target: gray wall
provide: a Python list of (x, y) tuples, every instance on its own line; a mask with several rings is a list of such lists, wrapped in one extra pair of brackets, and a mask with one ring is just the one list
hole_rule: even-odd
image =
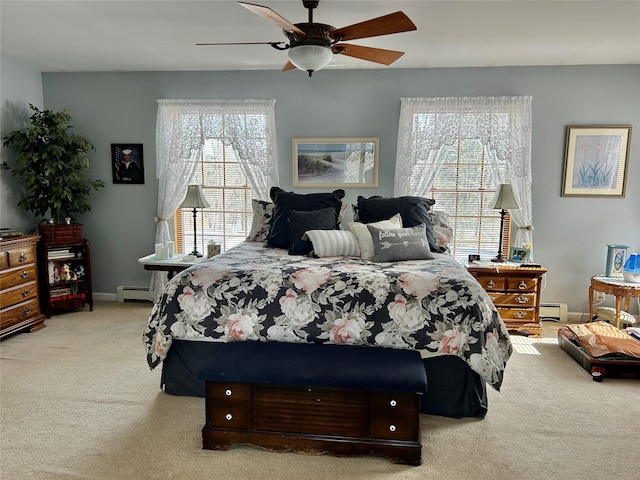
[[(41, 109), (44, 103), (42, 85), (42, 78), (40, 73), (0, 59), (0, 138), (4, 138), (6, 134), (15, 129), (22, 128), (27, 124), (31, 112), (28, 108), (29, 102)], [(0, 227), (5, 227), (27, 231), (32, 227), (33, 219), (30, 213), (16, 208), (16, 198), (21, 198), (23, 190), (7, 171), (0, 170)], [(14, 157), (13, 152), (5, 147), (0, 147), (0, 161), (11, 161)]]
[[(331, 137), (372, 136), (380, 138), (380, 189), (349, 189), (347, 200), (370, 194), (392, 195), (400, 97), (532, 95), (533, 99), (533, 202), (535, 259), (549, 269), (542, 301), (568, 303), (570, 311), (583, 312), (587, 307), (588, 277), (604, 272), (607, 243), (629, 244), (631, 251), (640, 251), (640, 159), (640, 132), (633, 132), (626, 199), (560, 197), (565, 145), (565, 126), (572, 124), (630, 124), (637, 129), (640, 124), (640, 65), (623, 66), (529, 67), (437, 69), (327, 70), (315, 73), (311, 80), (302, 72), (245, 71), (231, 72), (48, 73), (42, 75), (45, 107), (53, 109), (70, 108), (77, 128), (97, 146), (92, 165), (91, 177), (104, 179), (108, 187), (92, 195), (93, 210), (81, 219), (93, 249), (94, 291), (113, 294), (118, 285), (148, 285), (149, 276), (136, 259), (153, 251), (157, 189), (155, 166), (155, 133), (156, 99), (164, 98), (275, 98), (281, 188), (291, 189), (291, 139), (295, 137)], [(113, 185), (111, 180), (110, 143), (144, 143), (145, 185)]]

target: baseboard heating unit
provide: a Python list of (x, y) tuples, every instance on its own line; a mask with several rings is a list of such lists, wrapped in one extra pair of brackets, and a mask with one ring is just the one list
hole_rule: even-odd
[(135, 301), (146, 301), (153, 302), (153, 292), (147, 287), (125, 286), (117, 286), (117, 298), (118, 302), (124, 302), (128, 300)]
[(552, 320), (562, 322), (566, 322), (568, 315), (568, 305), (565, 303), (540, 303), (540, 318), (543, 320)]

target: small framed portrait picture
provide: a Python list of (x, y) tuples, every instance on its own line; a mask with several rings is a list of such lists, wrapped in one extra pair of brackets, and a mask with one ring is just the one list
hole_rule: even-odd
[(144, 184), (143, 146), (143, 144), (111, 144), (112, 169), (113, 181), (114, 184)]
[(628, 246), (624, 245), (609, 244), (607, 253), (606, 274), (607, 277), (616, 277), (623, 278), (623, 270)]
[(524, 263), (529, 262), (530, 254), (530, 249), (522, 247), (511, 247), (508, 260), (512, 262), (520, 263)]

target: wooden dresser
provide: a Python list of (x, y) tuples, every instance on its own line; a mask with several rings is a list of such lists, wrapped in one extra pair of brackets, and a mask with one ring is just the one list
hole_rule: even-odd
[(39, 306), (36, 253), (36, 244), (39, 238), (38, 236), (25, 236), (6, 240), (0, 241), (0, 338), (26, 330), (33, 331), (44, 328), (45, 316), (41, 314)]
[(487, 292), (495, 305), (508, 330), (523, 333), (528, 332), (532, 336), (542, 336), (542, 324), (540, 318), (540, 296), (543, 276), (547, 270), (541, 267), (523, 267), (519, 265), (505, 264), (493, 264), (491, 265), (469, 265), (468, 270), (478, 281)]

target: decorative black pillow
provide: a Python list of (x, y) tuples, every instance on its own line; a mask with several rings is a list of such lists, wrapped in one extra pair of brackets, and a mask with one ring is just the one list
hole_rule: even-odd
[(309, 211), (288, 210), (287, 214), (291, 243), (288, 253), (291, 255), (308, 255), (311, 251), (313, 247), (312, 243), (305, 235), (306, 231), (317, 230), (337, 230), (337, 221), (334, 207), (329, 207), (321, 209)]
[(435, 200), (421, 197), (411, 196), (406, 196), (390, 198), (385, 198), (378, 196), (367, 198), (359, 196), (357, 200), (357, 212), (360, 223), (371, 223), (390, 218), (399, 212), (402, 218), (403, 227), (413, 227), (421, 224), (425, 225), (427, 238), (432, 251), (439, 252), (443, 252), (445, 248), (438, 246), (433, 230), (432, 224), (428, 213), (431, 206), (435, 204)]
[(426, 235), (425, 225), (422, 224), (414, 227), (394, 229), (390, 229), (380, 228), (368, 225), (368, 228), (371, 233), (374, 245), (375, 256), (372, 261), (379, 262), (387, 262), (413, 260), (421, 260), (434, 259)]
[(340, 213), (342, 205), (342, 199), (345, 195), (345, 191), (341, 189), (336, 190), (330, 193), (321, 193), (299, 194), (291, 192), (287, 192), (278, 187), (271, 187), (270, 196), (275, 206), (270, 228), (267, 238), (267, 246), (274, 248), (289, 248), (291, 241), (289, 229), (287, 222), (287, 210), (308, 211), (331, 207), (335, 209), (335, 215), (336, 229), (338, 224), (338, 217)]

